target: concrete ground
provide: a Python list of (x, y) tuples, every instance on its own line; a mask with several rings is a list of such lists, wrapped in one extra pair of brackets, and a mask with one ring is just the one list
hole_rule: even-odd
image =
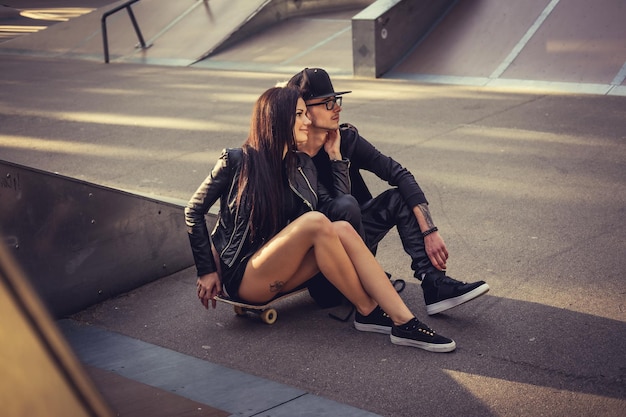
[[(335, 88), (354, 92), (345, 96), (341, 120), (357, 125), (361, 134), (412, 171), (428, 196), (434, 218), (450, 250), (449, 274), (466, 282), (484, 278), (492, 288), (486, 296), (437, 316), (426, 316), (422, 293), (394, 231), (383, 243), (377, 257), (386, 270), (409, 283), (401, 295), (419, 317), (439, 332), (456, 340), (458, 349), (452, 354), (438, 354), (392, 345), (384, 335), (358, 333), (351, 324), (332, 320), (305, 295), (279, 306), (279, 320), (272, 326), (237, 317), (227, 305), (205, 312), (195, 298), (195, 269), (189, 268), (88, 309), (58, 323), (84, 362), (236, 415), (531, 416), (621, 416), (626, 405), (626, 284), (623, 275), (626, 270), (626, 98), (606, 76), (601, 94), (584, 94), (593, 83), (567, 81), (568, 92), (557, 91), (542, 83), (509, 83), (505, 86), (422, 83), (413, 78), (358, 79), (351, 76), (348, 61), (332, 61)], [(228, 54), (193, 67), (144, 65), (22, 53), (0, 53), (0, 159), (109, 186), (186, 201), (211, 168), (221, 149), (243, 143), (253, 102), (263, 90), (290, 76), (287, 71), (274, 71), (285, 56), (258, 70), (246, 59), (255, 41), (251, 40)], [(323, 55), (347, 56), (346, 41), (310, 49), (312, 65), (323, 65)], [(259, 47), (297, 43), (298, 35), (292, 24), (287, 32), (266, 32)], [(370, 178), (372, 191), (382, 191), (387, 186)], [(303, 67), (297, 46), (287, 51)], [(307, 23), (323, 28), (324, 20), (311, 18)]]

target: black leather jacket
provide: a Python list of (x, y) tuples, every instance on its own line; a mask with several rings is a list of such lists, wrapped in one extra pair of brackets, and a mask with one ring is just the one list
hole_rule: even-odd
[[(358, 130), (353, 125), (347, 124), (340, 125), (341, 142), (340, 149), (342, 156), (350, 161), (350, 175), (352, 194), (361, 205), (372, 199), (372, 195), (360, 173), (360, 170), (370, 171), (390, 185), (398, 188), (407, 205), (412, 208), (422, 203), (428, 203), (425, 195), (412, 174), (398, 162), (383, 154), (364, 138), (360, 136)], [(323, 147), (313, 159), (317, 168), (320, 182), (326, 186), (332, 182), (332, 176), (329, 158)]]
[[(196, 268), (199, 276), (218, 271), (211, 249), (211, 241), (224, 264), (230, 266), (255, 252), (264, 242), (259, 242), (252, 246), (251, 253), (240, 253), (246, 238), (248, 238), (250, 213), (247, 208), (236, 205), (239, 177), (243, 155), (242, 148), (224, 149), (224, 151), (210, 174), (200, 186), (188, 203), (184, 211), (186, 224)], [(317, 209), (337, 195), (350, 193), (349, 161), (345, 159), (331, 163), (331, 188), (327, 188), (318, 183), (316, 169), (309, 155), (298, 152), (297, 174), (289, 180), (290, 187), (299, 198), (301, 198), (310, 211)], [(219, 199), (220, 203), (218, 216), (210, 238), (207, 229), (205, 216), (211, 207)]]

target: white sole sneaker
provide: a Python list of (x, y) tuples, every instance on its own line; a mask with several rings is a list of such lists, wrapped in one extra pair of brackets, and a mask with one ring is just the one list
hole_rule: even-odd
[(369, 332), (385, 334), (390, 334), (391, 332), (391, 327), (379, 325), (372, 324), (368, 324), (360, 323), (356, 321), (354, 321), (354, 326), (357, 330), (365, 332)]
[(434, 344), (415, 340), (397, 337), (398, 336), (391, 335), (390, 337), (392, 343), (397, 345), (415, 347), (432, 352), (441, 353), (449, 352), (454, 351), (456, 347), (456, 343), (452, 341), (446, 344)]
[(426, 306), (426, 310), (428, 315), (432, 315), (437, 314), (472, 300), (478, 297), (487, 293), (490, 289), (489, 285), (485, 283), (471, 291), (462, 295), (452, 298), (448, 299)]

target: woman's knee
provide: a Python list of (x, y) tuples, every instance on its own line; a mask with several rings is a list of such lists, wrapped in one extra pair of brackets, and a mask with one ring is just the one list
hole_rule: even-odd
[(330, 221), (326, 215), (318, 211), (308, 211), (300, 216), (297, 220), (301, 220), (309, 224), (319, 224), (330, 223)]
[(360, 238), (360, 237), (357, 232), (354, 228), (349, 222), (345, 221), (336, 221), (332, 223), (332, 224), (335, 231), (339, 236), (349, 236), (356, 237)]
[(302, 223), (302, 226), (306, 228), (311, 234), (329, 233), (333, 232), (332, 224), (328, 217), (322, 213), (316, 211), (312, 211), (304, 214), (299, 218)]

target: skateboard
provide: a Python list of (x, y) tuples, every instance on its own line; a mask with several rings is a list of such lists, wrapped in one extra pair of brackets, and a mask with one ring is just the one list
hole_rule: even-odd
[(226, 295), (219, 295), (215, 297), (216, 301), (232, 305), (237, 316), (246, 316), (248, 312), (258, 315), (263, 322), (267, 324), (273, 324), (277, 319), (278, 312), (271, 306), (276, 302), (295, 295), (307, 290), (305, 287), (291, 292), (278, 296), (266, 303), (257, 304), (253, 304), (237, 301), (232, 299)]

